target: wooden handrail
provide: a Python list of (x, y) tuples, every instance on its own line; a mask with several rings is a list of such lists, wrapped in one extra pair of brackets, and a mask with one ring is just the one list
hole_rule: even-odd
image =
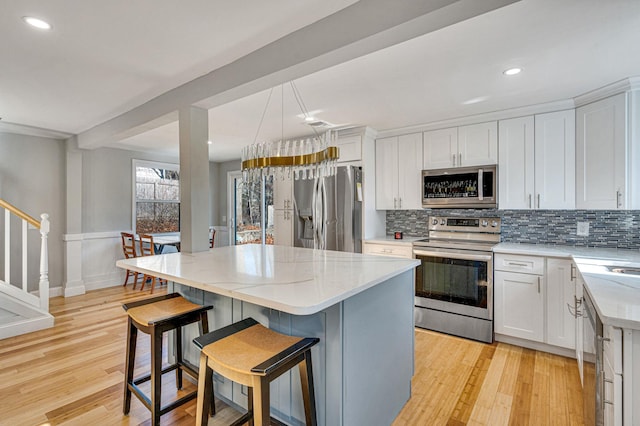
[(33, 226), (38, 229), (40, 229), (41, 225), (39, 221), (17, 208), (5, 201), (0, 198), (0, 206), (8, 210), (15, 215), (26, 221)]

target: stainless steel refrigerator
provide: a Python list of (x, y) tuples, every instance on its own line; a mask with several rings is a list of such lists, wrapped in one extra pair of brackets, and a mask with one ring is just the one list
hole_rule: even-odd
[(362, 167), (349, 166), (339, 166), (335, 176), (319, 179), (294, 181), (294, 246), (299, 247), (331, 250), (362, 253)]

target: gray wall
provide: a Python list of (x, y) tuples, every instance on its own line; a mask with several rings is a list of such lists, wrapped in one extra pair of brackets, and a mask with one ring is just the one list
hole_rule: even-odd
[(132, 159), (155, 161), (178, 164), (179, 160), (168, 156), (117, 149), (102, 148), (94, 150), (83, 150), (83, 156), (82, 177), (83, 181), (82, 198), (82, 233), (131, 230), (133, 226), (132, 221)]
[[(241, 168), (241, 160), (233, 160), (216, 164), (215, 177), (211, 187), (212, 192), (217, 194), (217, 205), (215, 211), (212, 208), (212, 225), (222, 225), (227, 226), (229, 220), (227, 210), (227, 173), (231, 171), (239, 171)], [(222, 216), (227, 216), (225, 222), (222, 221)]]
[[(0, 197), (31, 216), (39, 220), (41, 213), (49, 213), (51, 228), (48, 240), (49, 264), (49, 279), (51, 287), (61, 286), (63, 277), (63, 244), (62, 237), (65, 227), (65, 144), (62, 140), (6, 133), (0, 133)], [(21, 283), (21, 234), (20, 221), (12, 218), (12, 248), (12, 283)], [(29, 265), (38, 265), (40, 256), (40, 233), (35, 230), (30, 230), (28, 235)], [(37, 290), (38, 276), (38, 267), (29, 266), (29, 290)], [(4, 244), (0, 244), (0, 269), (4, 279)], [(0, 218), (0, 241), (4, 241), (4, 213)]]

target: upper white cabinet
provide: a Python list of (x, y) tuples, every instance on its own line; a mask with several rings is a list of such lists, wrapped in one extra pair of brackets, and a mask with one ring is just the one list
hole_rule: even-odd
[(631, 165), (625, 152), (627, 148), (627, 93), (623, 93), (580, 107), (576, 111), (577, 120), (576, 161), (576, 183), (577, 187), (576, 208), (581, 209), (618, 209), (631, 208), (628, 196), (631, 192), (627, 185), (627, 180)]
[(420, 186), (421, 180), (423, 149), (422, 134), (419, 133), (386, 138), (376, 140), (376, 180), (376, 210), (411, 209), (421, 209), (421, 190)]
[(424, 157), (423, 161), (424, 169), (434, 169), (467, 166), (473, 166), (493, 164), (497, 163), (497, 152), (498, 146), (497, 139), (497, 121), (424, 132)]
[(503, 209), (573, 209), (575, 205), (575, 114), (573, 110), (569, 110), (499, 121), (499, 207)]
[(335, 140), (335, 144), (339, 149), (339, 156), (338, 163), (342, 163), (358, 161), (362, 159), (362, 135), (351, 135), (353, 136), (339, 137)]

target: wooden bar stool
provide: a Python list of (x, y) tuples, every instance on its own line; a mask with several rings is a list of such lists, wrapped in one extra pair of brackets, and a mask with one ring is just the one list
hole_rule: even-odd
[(199, 373), (196, 426), (207, 425), (209, 414), (209, 402), (213, 397), (213, 388), (212, 379), (213, 371), (235, 382), (248, 387), (248, 412), (232, 424), (241, 425), (248, 421), (250, 425), (256, 424), (258, 426), (269, 425), (271, 420), (270, 407), (269, 383), (298, 364), (301, 380), (306, 421), (306, 425), (316, 425), (316, 414), (311, 357), (311, 347), (318, 343), (319, 338), (304, 338), (284, 335), (263, 326), (251, 317), (194, 339), (194, 343), (201, 349)]
[[(188, 324), (199, 322), (200, 334), (208, 334), (208, 325), (207, 312), (213, 306), (204, 306), (192, 303), (176, 293), (127, 303), (122, 306), (128, 314), (128, 323), (123, 411), (125, 415), (129, 413), (132, 393), (136, 395), (140, 400), (151, 412), (153, 425), (159, 425), (161, 416), (171, 410), (191, 400), (197, 396), (197, 391), (192, 392), (161, 408), (161, 378), (164, 373), (176, 370), (176, 389), (182, 389), (182, 375), (183, 371), (197, 380), (199, 374), (184, 362), (182, 355), (182, 327)], [(133, 379), (137, 335), (138, 330), (151, 335), (151, 374)], [(176, 330), (176, 363), (162, 369), (162, 345), (163, 333), (170, 330)], [(147, 397), (137, 385), (151, 380), (151, 398)]]

